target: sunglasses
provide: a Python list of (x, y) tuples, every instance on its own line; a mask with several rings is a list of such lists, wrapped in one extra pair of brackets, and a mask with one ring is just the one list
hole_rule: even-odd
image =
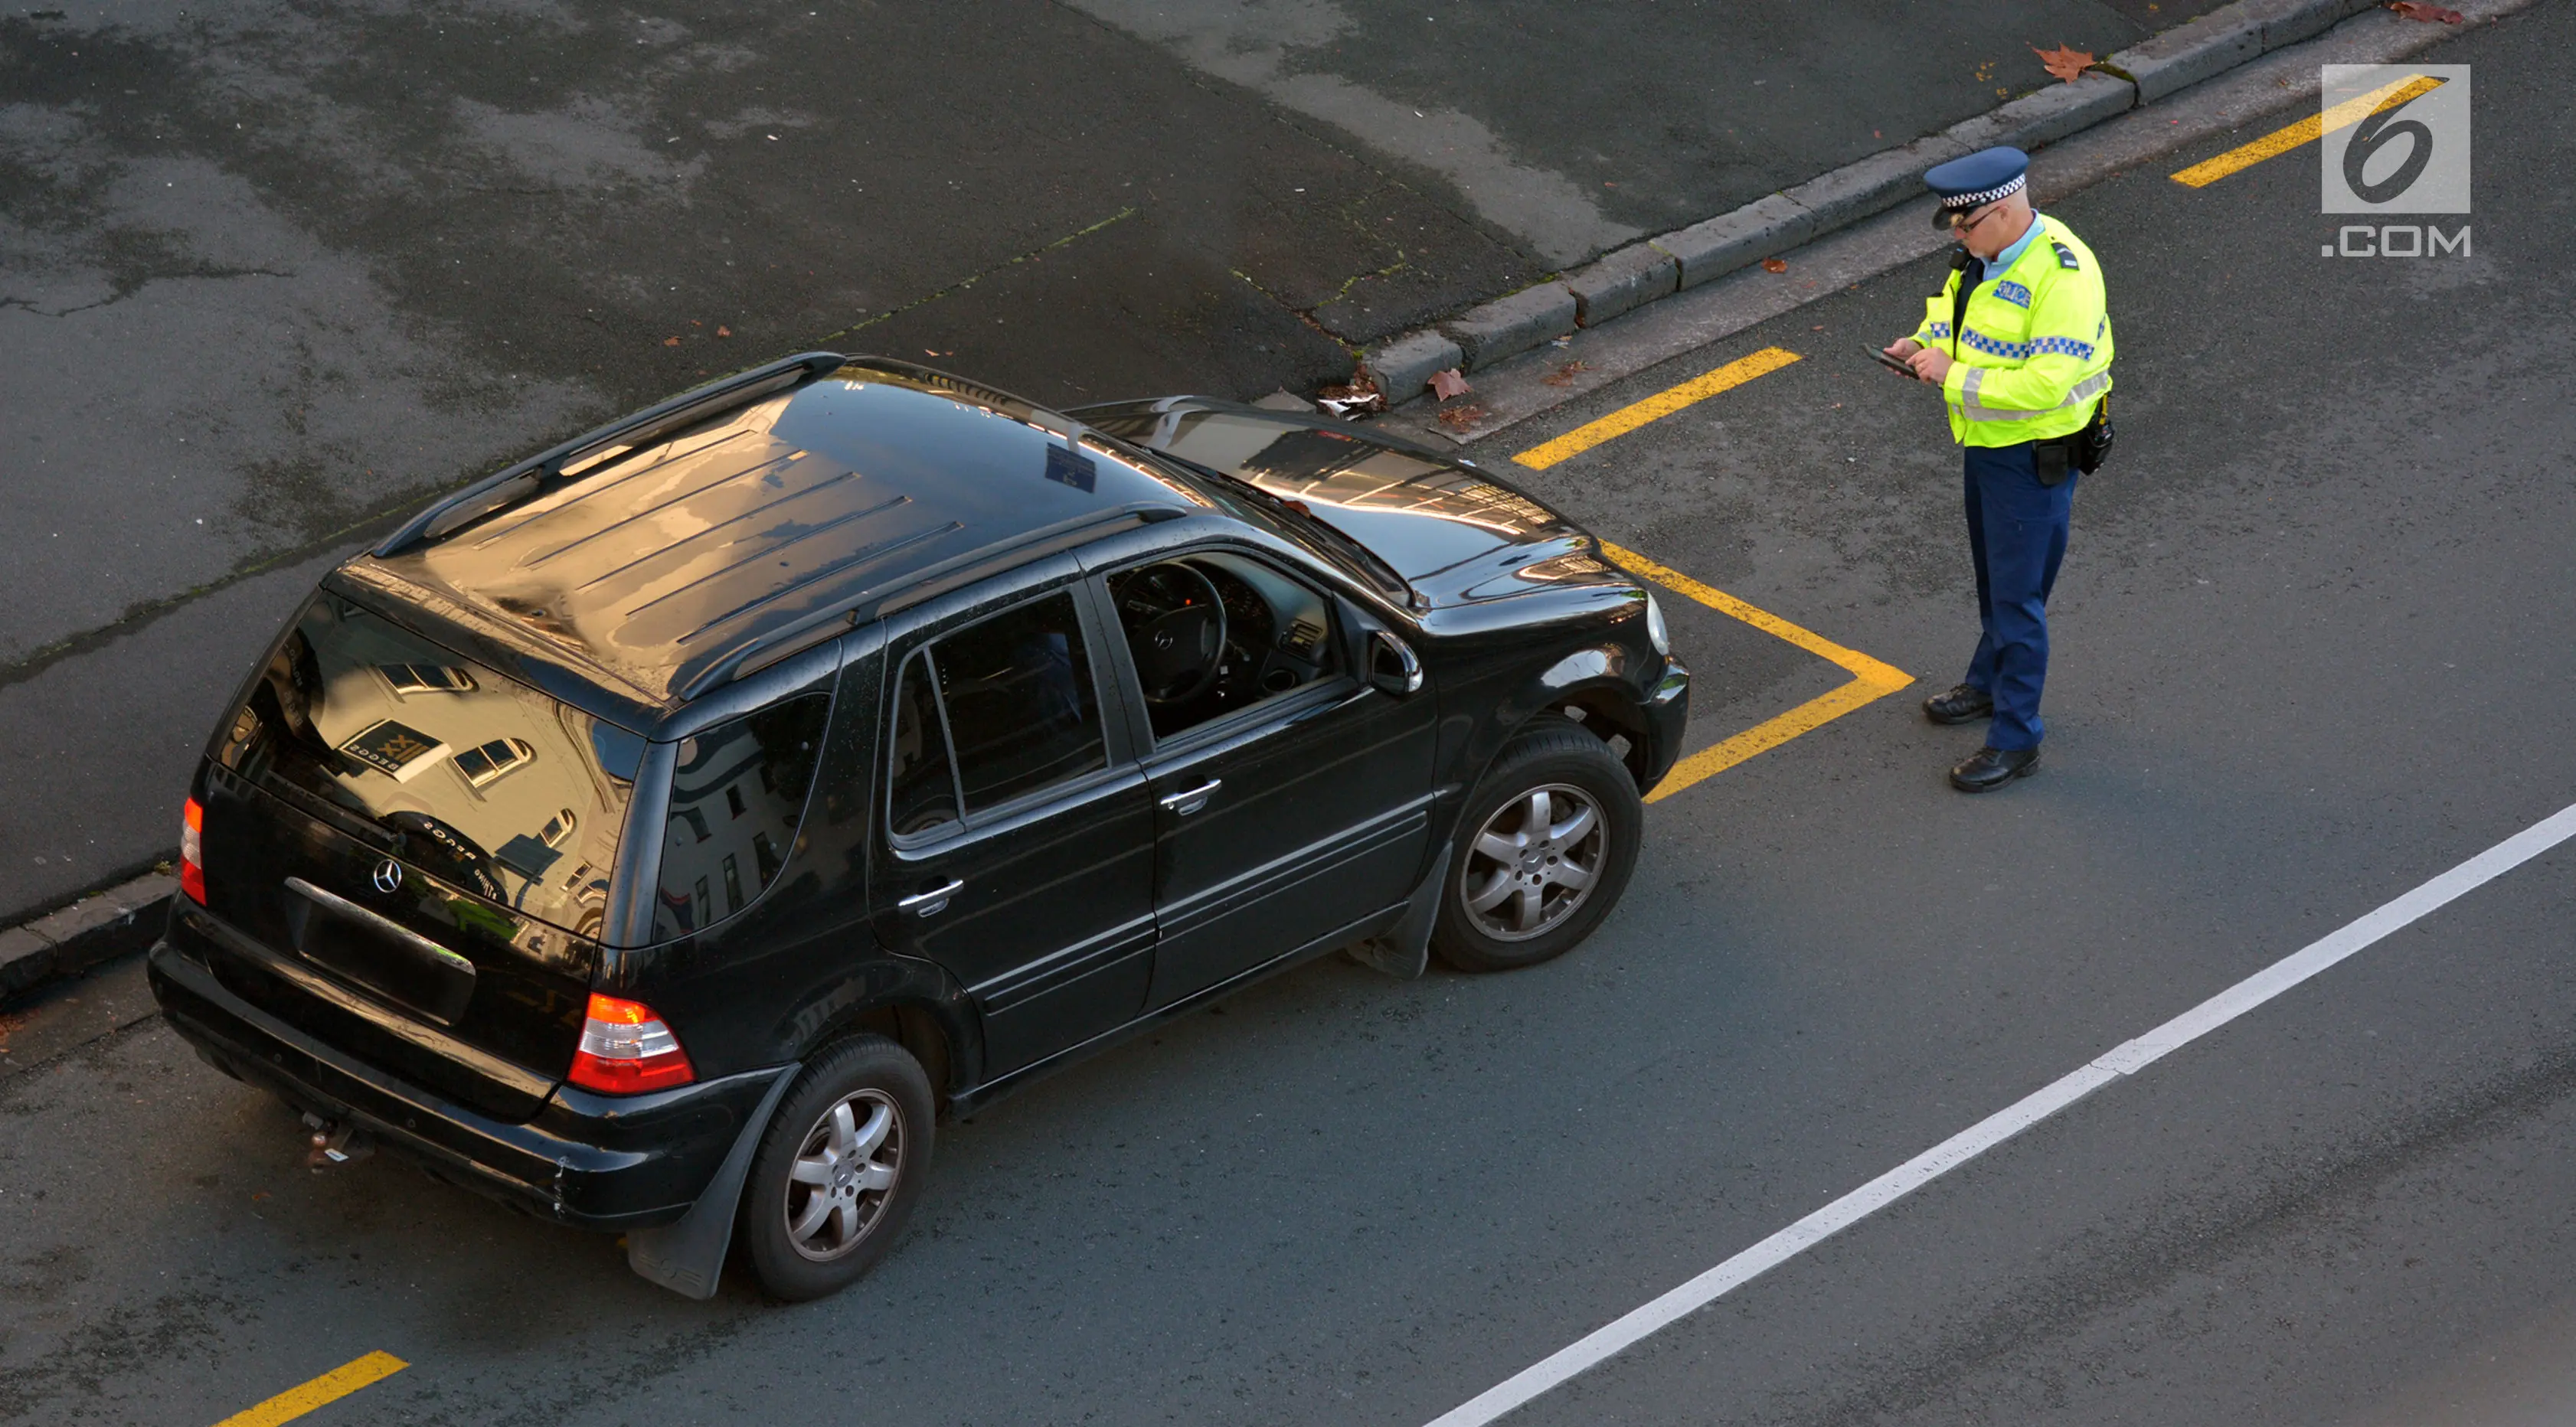
[(1957, 233), (1963, 233), (1975, 227), (2002, 207), (2003, 203), (1998, 201), (1964, 214), (1944, 210), (1936, 211), (1934, 218), (1934, 227)]

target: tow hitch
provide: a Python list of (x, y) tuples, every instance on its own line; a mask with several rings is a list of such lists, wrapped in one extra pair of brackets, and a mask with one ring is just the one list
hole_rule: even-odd
[(348, 1164), (367, 1157), (374, 1152), (373, 1138), (355, 1125), (327, 1120), (311, 1112), (301, 1117), (312, 1132), (309, 1139), (308, 1167), (317, 1171), (336, 1165)]

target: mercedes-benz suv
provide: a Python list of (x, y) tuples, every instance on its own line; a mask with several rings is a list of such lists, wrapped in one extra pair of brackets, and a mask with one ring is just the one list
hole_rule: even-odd
[(303, 1109), (328, 1147), (363, 1137), (557, 1222), (625, 1233), (630, 1263), (655, 1282), (705, 1297), (734, 1245), (766, 1291), (789, 1300), (832, 1292), (883, 1256), (921, 1190), (937, 1121), (1259, 978), (1338, 949), (1395, 974), (1522, 967), (1565, 952), (1611, 912), (1643, 835), (1641, 797), (1675, 760), (1689, 684), (1650, 594), (1564, 518), (1467, 463), (1328, 421), (1191, 397), (1056, 412), (910, 364), (818, 353), (763, 367), (655, 407), (517, 464), (439, 503), (325, 577), (244, 683), (185, 800), (182, 889), (149, 970), (167, 1017), (210, 1063)]

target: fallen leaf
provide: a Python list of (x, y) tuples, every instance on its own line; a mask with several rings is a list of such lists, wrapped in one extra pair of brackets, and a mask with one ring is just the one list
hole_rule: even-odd
[(2394, 0), (2387, 7), (2405, 18), (2429, 23), (2460, 24), (2465, 18), (2461, 12), (2418, 0)]
[(1438, 421), (1456, 430), (1465, 431), (1484, 419), (1489, 414), (1484, 406), (1472, 403), (1464, 406), (1444, 409), (1438, 413)]
[(701, 320), (691, 319), (691, 325), (701, 327), (704, 325)]
[(1775, 257), (1764, 259), (1761, 265), (1765, 271), (1776, 274), (1784, 272), (1788, 269), (1785, 260)]
[(1543, 379), (1546, 384), (1559, 387), (1570, 385), (1577, 373), (1589, 369), (1589, 364), (1579, 360), (1565, 363)]
[(1469, 393), (1472, 389), (1457, 368), (1436, 371), (1429, 379), (1429, 385), (1437, 400), (1444, 401)]
[(2047, 72), (2067, 83), (2075, 83), (2095, 61), (2095, 54), (2065, 47), (2061, 41), (2061, 47), (2054, 50), (2041, 50), (2034, 46), (2029, 48), (2040, 57)]
[(681, 345), (681, 338), (677, 336), (673, 336), (665, 339), (663, 345), (667, 347), (677, 347)]
[(733, 335), (727, 326), (719, 325), (716, 334), (719, 338), (729, 338)]

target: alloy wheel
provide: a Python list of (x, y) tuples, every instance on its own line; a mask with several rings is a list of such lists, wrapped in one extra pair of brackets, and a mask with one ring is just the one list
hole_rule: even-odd
[(791, 1167), (783, 1207), (789, 1242), (802, 1257), (819, 1262), (842, 1258), (858, 1246), (876, 1226), (901, 1174), (905, 1146), (901, 1113), (890, 1095), (870, 1087), (856, 1091), (834, 1104), (808, 1131)]
[(1524, 941), (1545, 934), (1575, 912), (1591, 894), (1608, 851), (1608, 833), (1598, 805), (1587, 792), (1566, 784), (1552, 783), (1529, 790), (1495, 810), (1472, 841), (1458, 892), (1475, 929), (1498, 942)]

